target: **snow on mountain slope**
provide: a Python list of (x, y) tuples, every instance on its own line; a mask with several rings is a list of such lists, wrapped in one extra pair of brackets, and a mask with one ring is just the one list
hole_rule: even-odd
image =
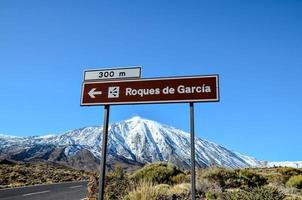
[[(190, 166), (190, 135), (182, 130), (156, 122), (151, 120), (143, 119), (139, 117), (135, 117), (118, 123), (111, 124), (109, 128), (108, 153), (112, 156), (126, 159), (141, 163), (148, 163), (156, 161), (166, 161), (171, 162), (181, 167), (186, 168)], [(36, 145), (53, 145), (62, 147), (66, 147), (64, 152), (66, 156), (72, 156), (82, 149), (87, 149), (93, 153), (97, 158), (100, 158), (101, 146), (101, 139), (102, 127), (87, 127), (69, 131), (61, 135), (55, 135), (26, 137), (22, 138), (0, 135), (0, 151), (4, 152), (8, 148), (32, 148)], [(212, 164), (234, 168), (241, 167), (257, 166), (263, 164), (252, 157), (239, 154), (231, 151), (221, 146), (203, 139), (196, 138), (196, 159), (197, 165), (201, 167), (208, 166)]]
[(268, 162), (267, 165), (269, 167), (289, 167), (298, 168), (302, 168), (302, 161), (295, 161), (297, 162), (293, 161), (294, 162), (289, 161), (285, 161), (283, 162)]

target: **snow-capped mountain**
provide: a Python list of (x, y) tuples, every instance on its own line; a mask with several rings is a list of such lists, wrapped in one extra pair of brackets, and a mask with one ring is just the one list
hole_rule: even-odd
[[(134, 116), (133, 118), (120, 122), (109, 125), (109, 133), (108, 148), (109, 160), (117, 160), (125, 162), (139, 163), (143, 164), (158, 161), (165, 161), (173, 163), (183, 168), (188, 168), (190, 165), (190, 135), (182, 130), (153, 121)], [(99, 160), (101, 153), (102, 127), (93, 126), (69, 131), (61, 135), (54, 135), (27, 137), (16, 137), (0, 135), (0, 156), (5, 156), (15, 160), (21, 160), (30, 161), (33, 159), (51, 159), (54, 161), (67, 160), (72, 157), (79, 156), (79, 152), (86, 151), (85, 155), (81, 154), (81, 159), (87, 158), (87, 151), (91, 152)], [(251, 157), (239, 154), (212, 142), (202, 139), (196, 138), (196, 164), (201, 167), (212, 165), (216, 165), (234, 168), (259, 166), (263, 163)], [(78, 159), (77, 157), (73, 161)]]

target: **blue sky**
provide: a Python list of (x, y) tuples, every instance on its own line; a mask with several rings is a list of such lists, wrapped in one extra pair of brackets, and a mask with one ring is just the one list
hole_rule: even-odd
[[(213, 141), (231, 149), (264, 160), (282, 161), (287, 160), (302, 160), (301, 135), (302, 91), (301, 77), (302, 69), (302, 1), (297, 0), (235, 1), (214, 0), (194, 1), (65, 1), (29, 1), (1, 0), (0, 5), (0, 91), (0, 133), (20, 136), (39, 135), (63, 132), (72, 129), (92, 125), (102, 124), (103, 107), (79, 107), (83, 69), (91, 68), (139, 65), (143, 65), (143, 77), (152, 77), (209, 74), (220, 74), (221, 103), (196, 103), (196, 131), (198, 136)], [(111, 123), (138, 115), (189, 131), (189, 104), (163, 105), (111, 106)]]

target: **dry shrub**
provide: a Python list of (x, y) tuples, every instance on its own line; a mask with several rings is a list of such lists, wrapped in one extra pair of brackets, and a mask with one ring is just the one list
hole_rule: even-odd
[(179, 174), (175, 176), (172, 177), (172, 179), (173, 183), (178, 184), (185, 183), (189, 183), (190, 181), (190, 177), (182, 173), (180, 174)]
[(212, 194), (218, 194), (222, 193), (222, 188), (218, 185), (212, 182), (211, 182), (207, 179), (198, 179), (196, 185), (196, 189), (198, 194), (204, 197), (205, 197), (207, 193), (208, 195)]
[(204, 172), (201, 178), (207, 179), (208, 180), (213, 183), (217, 185), (223, 190), (230, 188), (238, 188), (243, 184), (242, 181), (243, 181), (235, 170), (223, 168), (211, 167), (213, 168), (210, 168)]
[(130, 191), (128, 195), (123, 199), (126, 200), (155, 200), (158, 198), (159, 194), (158, 190), (154, 186), (151, 182), (143, 181), (138, 184), (138, 185), (134, 190)]
[(92, 174), (89, 180), (89, 182), (87, 188), (88, 192), (88, 196), (87, 196), (86, 200), (97, 200), (98, 192), (98, 178), (96, 174)]
[(174, 165), (166, 163), (161, 162), (157, 162), (157, 163), (148, 164), (146, 165), (142, 168), (138, 170), (133, 174), (132, 174), (130, 178), (134, 181), (138, 182), (139, 181), (151, 182), (155, 184), (163, 184), (161, 183), (168, 184), (173, 184), (174, 182), (173, 177), (184, 173), (180, 170)]
[(170, 196), (175, 195), (179, 196), (188, 195), (190, 192), (191, 188), (191, 184), (187, 183), (184, 183), (176, 185), (169, 189), (171, 190), (168, 191), (168, 195)]
[(285, 199), (285, 195), (276, 188), (267, 186), (262, 187), (256, 188), (255, 188), (249, 191), (241, 190), (233, 191), (229, 192), (225, 192), (221, 197), (222, 200), (283, 200)]
[(250, 169), (243, 169), (239, 170), (239, 178), (245, 180), (243, 181), (246, 186), (250, 188), (259, 187), (263, 186), (264, 185), (268, 184), (267, 179), (261, 175), (255, 172)]
[(121, 167), (118, 167), (116, 168), (106, 176), (105, 187), (105, 199), (108, 200), (119, 200), (121, 199), (128, 194), (128, 192), (130, 189), (130, 185), (129, 180), (127, 174), (126, 175)]
[(293, 176), (287, 181), (286, 185), (290, 187), (293, 187), (298, 189), (302, 189), (302, 175), (296, 175), (298, 176)]
[(297, 196), (293, 197), (293, 196), (285, 198), (285, 200), (302, 200), (302, 194), (301, 196)]
[(283, 179), (283, 183), (285, 183), (291, 178), (289, 177), (295, 176), (302, 175), (302, 170), (300, 169), (293, 168), (289, 167), (280, 167), (282, 168), (277, 168), (277, 173), (278, 171), (281, 175), (282, 173)]
[(171, 186), (167, 184), (158, 184), (160, 185), (156, 185), (155, 188), (158, 192), (160, 195), (168, 195), (169, 193), (170, 188), (171, 190)]

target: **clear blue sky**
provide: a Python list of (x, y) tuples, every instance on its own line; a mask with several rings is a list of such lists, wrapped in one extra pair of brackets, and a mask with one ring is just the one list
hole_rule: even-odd
[[(302, 86), (301, 82), (302, 64), (302, 0), (219, 1), (215, 0), (195, 1), (92, 1), (53, 1), (34, 1), (0, 0), (0, 13), (0, 133), (20, 136), (39, 135), (64, 132), (71, 129), (101, 124), (103, 117), (103, 107), (79, 107), (83, 69), (99, 67), (143, 65), (143, 77), (154, 77), (220, 73), (221, 103), (212, 103), (196, 104), (196, 131), (198, 136), (213, 141), (236, 151), (264, 160), (282, 161), (287, 160), (302, 160), (302, 124)], [(187, 104), (165, 105), (113, 106), (111, 110), (111, 123), (138, 115), (189, 131), (189, 110)]]

